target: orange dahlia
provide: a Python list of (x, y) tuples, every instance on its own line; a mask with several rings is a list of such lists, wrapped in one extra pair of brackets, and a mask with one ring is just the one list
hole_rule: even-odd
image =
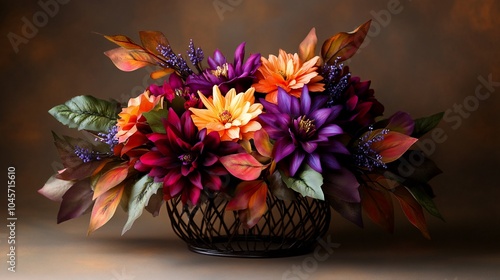
[(127, 139), (138, 131), (138, 125), (147, 122), (142, 114), (153, 110), (158, 104), (162, 109), (164, 96), (157, 96), (151, 95), (150, 91), (147, 90), (135, 98), (131, 98), (128, 103), (127, 107), (122, 109), (122, 112), (118, 114), (119, 118), (117, 121), (118, 131), (116, 135), (119, 143), (124, 143)]
[(213, 131), (217, 131), (222, 141), (250, 140), (253, 136), (254, 132), (261, 129), (261, 124), (254, 119), (262, 113), (263, 106), (259, 103), (255, 103), (254, 88), (250, 88), (245, 92), (236, 94), (236, 89), (231, 89), (223, 97), (218, 86), (213, 86), (213, 96), (209, 99), (199, 91), (198, 94), (206, 109), (188, 108), (192, 113), (192, 118), (195, 125), (201, 130), (207, 128), (207, 134)]
[(252, 85), (256, 91), (266, 94), (265, 100), (277, 104), (277, 95), (279, 86), (292, 96), (299, 98), (303, 87), (307, 84), (309, 91), (316, 92), (324, 90), (324, 84), (319, 82), (323, 79), (317, 72), (317, 63), (320, 57), (316, 56), (304, 62), (299, 58), (298, 54), (290, 54), (280, 49), (278, 57), (270, 54), (269, 59), (261, 58), (262, 65), (258, 68), (257, 76), (258, 82)]

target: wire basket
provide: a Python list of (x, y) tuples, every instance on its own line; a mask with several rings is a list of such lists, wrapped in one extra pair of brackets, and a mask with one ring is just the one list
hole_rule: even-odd
[(238, 211), (224, 211), (228, 201), (223, 194), (214, 194), (208, 197), (206, 201), (197, 206), (191, 207), (183, 206), (179, 196), (166, 202), (168, 212), (174, 232), (187, 243), (189, 249), (194, 252), (202, 254), (218, 256), (255, 258), (295, 256), (309, 253), (313, 250), (318, 238), (323, 237), (329, 229), (331, 215), (329, 203), (297, 195), (295, 200), (289, 201), (281, 200), (268, 192), (267, 200), (268, 210), (257, 224), (250, 229), (246, 229), (238, 218)]

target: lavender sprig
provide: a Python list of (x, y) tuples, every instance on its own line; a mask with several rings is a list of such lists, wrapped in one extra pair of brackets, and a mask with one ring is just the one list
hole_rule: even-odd
[(325, 92), (329, 97), (327, 103), (327, 107), (331, 107), (337, 105), (337, 101), (340, 99), (342, 94), (346, 89), (348, 87), (351, 75), (350, 73), (343, 73), (344, 67), (342, 63), (339, 64), (338, 62), (340, 58), (337, 58), (332, 65), (324, 65), (321, 69), (320, 73), (324, 78), (325, 88)]
[(157, 49), (160, 53), (166, 60), (167, 65), (163, 65), (164, 67), (171, 68), (175, 70), (179, 73), (181, 77), (185, 78), (193, 73), (193, 72), (188, 66), (185, 60), (182, 56), (181, 54), (175, 54), (172, 49), (170, 45), (165, 46), (163, 45), (158, 45)]
[(196, 68), (200, 74), (202, 71), (201, 66), (201, 62), (202, 62), (204, 58), (204, 54), (202, 49), (198, 47), (199, 48), (195, 48), (192, 38), (190, 41), (187, 53), (190, 61)]
[(382, 156), (377, 152), (371, 148), (371, 144), (378, 142), (383, 141), (385, 136), (389, 131), (389, 129), (383, 129), (373, 137), (370, 139), (368, 139), (373, 131), (373, 127), (369, 127), (369, 132), (364, 135), (360, 138), (353, 154), (354, 160), (356, 165), (360, 167), (367, 168), (370, 172), (375, 168), (388, 168), (382, 160)]
[(116, 139), (116, 135), (118, 130), (118, 126), (112, 126), (107, 133), (98, 133), (95, 139), (96, 142), (101, 142), (106, 144), (109, 146), (109, 150), (106, 152), (100, 152), (94, 151), (90, 149), (79, 146), (75, 146), (74, 151), (75, 155), (79, 157), (84, 163), (97, 160), (100, 160), (107, 157), (113, 156), (114, 152), (114, 148), (118, 143), (118, 139)]

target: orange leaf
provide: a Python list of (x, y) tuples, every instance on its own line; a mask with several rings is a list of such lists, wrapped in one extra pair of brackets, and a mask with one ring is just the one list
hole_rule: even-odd
[(160, 54), (157, 49), (158, 45), (168, 46), (170, 44), (169, 43), (166, 37), (161, 32), (157, 31), (140, 31), (139, 33), (142, 44), (145, 49), (154, 54), (159, 55), (161, 55)]
[(153, 79), (159, 79), (165, 76), (174, 72), (175, 70), (171, 68), (164, 68), (155, 71), (150, 74), (150, 77)]
[(315, 56), (315, 49), (317, 42), (317, 38), (315, 30), (313, 27), (305, 38), (300, 44), (299, 47), (299, 55), (300, 59), (304, 62), (309, 60)]
[(408, 219), (413, 225), (419, 229), (425, 238), (430, 239), (430, 236), (425, 219), (422, 207), (415, 199), (409, 191), (404, 187), (397, 187), (393, 193), (398, 200), (400, 204), (403, 211)]
[(240, 210), (240, 218), (246, 227), (250, 228), (254, 226), (266, 212), (268, 208), (266, 203), (268, 188), (266, 182), (262, 180), (257, 180), (255, 181), (245, 181), (240, 183), (236, 188), (234, 198), (226, 205), (226, 210), (231, 211)]
[(369, 20), (351, 32), (341, 32), (337, 34), (325, 41), (322, 47), (321, 53), (322, 57), (326, 64), (333, 64), (336, 59), (340, 56), (340, 62), (348, 59), (352, 57), (357, 51), (363, 42), (368, 32), (371, 22), (371, 20)]
[[(396, 160), (402, 156), (418, 139), (406, 135), (398, 132), (391, 131), (384, 135), (384, 139), (375, 143), (371, 144), (371, 148), (376, 151), (382, 156), (382, 160), (385, 164)], [(380, 133), (380, 129), (372, 131), (372, 135), (376, 135)]]
[(96, 230), (108, 222), (115, 212), (117, 207), (119, 204), (125, 189), (125, 185), (120, 185), (116, 187), (109, 190), (98, 197), (93, 208), (90, 221), (88, 232), (87, 234), (89, 234)]
[(143, 50), (132, 50), (120, 47), (105, 52), (105, 55), (109, 57), (118, 69), (128, 72), (133, 71), (139, 69), (148, 65), (155, 65), (158, 60), (154, 55), (148, 53)]
[(392, 200), (388, 192), (382, 189), (374, 189), (369, 187), (365, 185), (361, 185), (359, 188), (361, 199), (362, 208), (372, 221), (381, 226), (389, 232), (393, 233), (394, 229), (394, 210)]
[(94, 193), (93, 198), (94, 200), (98, 197), (112, 188), (123, 182), (128, 176), (128, 171), (129, 167), (126, 162), (112, 168), (104, 173), (97, 181), (94, 189)]
[(234, 176), (242, 180), (249, 181), (257, 179), (260, 175), (265, 166), (255, 159), (252, 155), (245, 153), (240, 153), (238, 154), (233, 154), (225, 156), (220, 158), (220, 161), (229, 172)]
[(256, 148), (260, 155), (267, 157), (272, 157), (272, 154), (273, 146), (271, 142), (268, 134), (264, 129), (260, 129), (254, 133), (254, 143)]
[(121, 35), (110, 36), (104, 35), (105, 38), (114, 43), (126, 49), (142, 49), (142, 47), (133, 42), (131, 39), (125, 36)]

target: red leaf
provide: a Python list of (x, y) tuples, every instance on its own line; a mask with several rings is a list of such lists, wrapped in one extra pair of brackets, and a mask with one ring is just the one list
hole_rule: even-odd
[(240, 153), (238, 154), (233, 154), (225, 156), (220, 158), (220, 161), (229, 172), (234, 176), (242, 180), (249, 181), (257, 179), (260, 175), (265, 166), (258, 161), (252, 156), (246, 153)]
[(119, 205), (121, 199), (126, 185), (120, 185), (109, 190), (98, 197), (93, 208), (92, 212), (89, 226), (88, 233), (89, 234), (96, 230), (108, 222), (114, 214), (118, 205)]
[[(382, 156), (382, 160), (385, 164), (396, 160), (402, 156), (418, 139), (406, 135), (398, 132), (391, 131), (384, 135), (384, 139), (375, 143), (371, 144), (371, 148), (376, 151)], [(380, 133), (380, 129), (372, 131), (372, 135), (376, 135)]]
[(394, 190), (393, 194), (398, 200), (400, 204), (403, 211), (410, 222), (416, 227), (420, 230), (424, 237), (430, 240), (430, 235), (427, 226), (422, 208), (409, 191), (404, 187), (399, 187)]
[(348, 59), (354, 55), (363, 42), (371, 23), (371, 19), (357, 28), (353, 31), (348, 33), (342, 32), (337, 34), (325, 41), (322, 47), (321, 53), (322, 57), (326, 64), (333, 64), (336, 59), (340, 56), (340, 62)]
[(266, 201), (268, 189), (266, 182), (262, 180), (257, 180), (255, 181), (246, 181), (242, 182), (236, 187), (235, 194), (232, 200), (230, 200), (226, 207), (226, 210), (231, 211), (240, 210), (240, 218), (246, 227), (250, 228), (254, 226), (266, 212), (268, 208)]
[(268, 134), (264, 129), (260, 129), (254, 133), (254, 143), (256, 148), (260, 155), (270, 158), (272, 155), (273, 146), (271, 142)]
[(367, 215), (377, 224), (378, 224), (388, 231), (392, 233), (394, 230), (394, 212), (392, 200), (388, 192), (382, 189), (374, 189), (369, 187), (365, 185), (361, 185), (359, 189), (361, 196), (361, 203), (364, 210)]
[(127, 178), (129, 169), (129, 165), (125, 162), (121, 164), (110, 169), (100, 176), (95, 185), (93, 199), (95, 199), (112, 188), (123, 182)]

